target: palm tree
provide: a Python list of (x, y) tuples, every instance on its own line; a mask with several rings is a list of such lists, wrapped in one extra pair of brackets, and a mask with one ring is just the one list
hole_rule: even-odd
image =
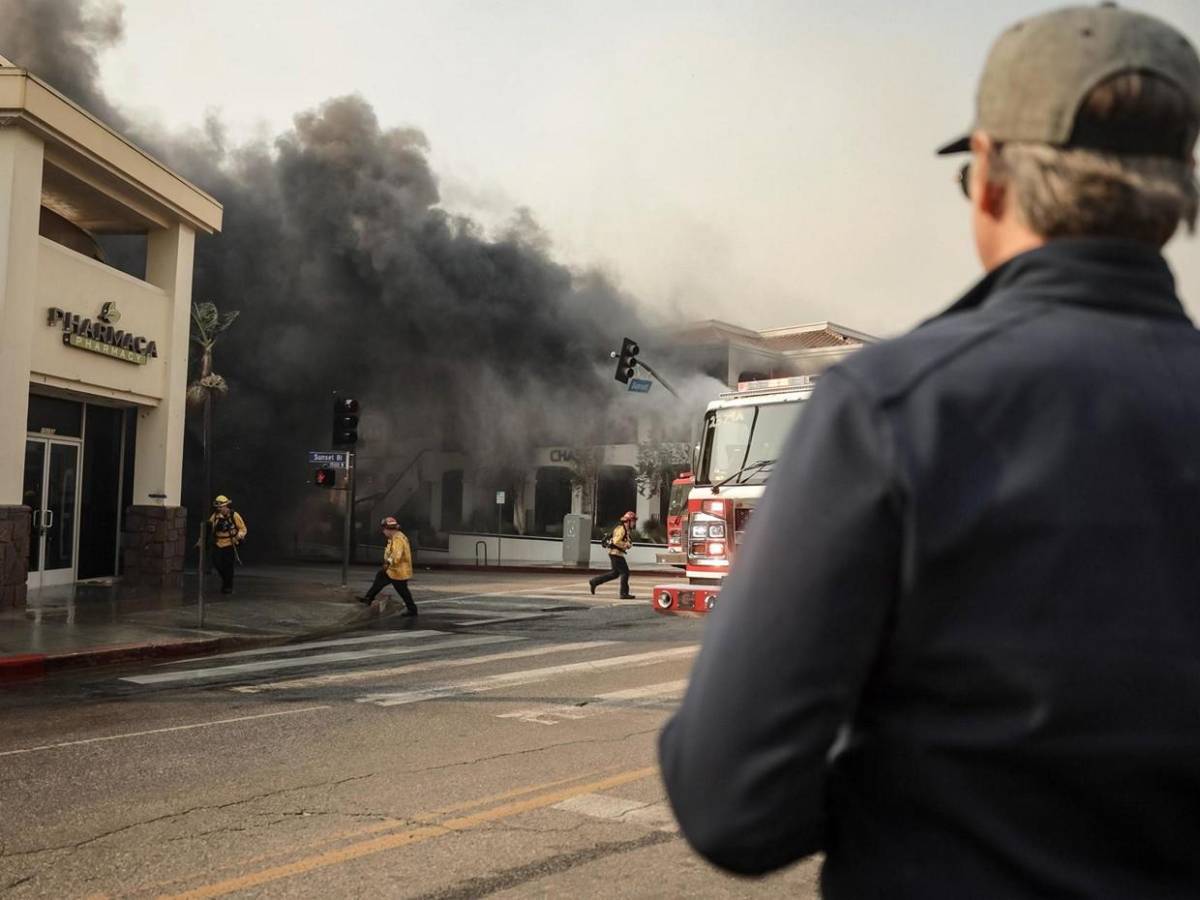
[(192, 329), (191, 340), (201, 349), (200, 369), (199, 378), (188, 386), (188, 400), (194, 404), (209, 403), (212, 393), (226, 394), (228, 389), (225, 379), (212, 371), (213, 353), (218, 336), (230, 327), (239, 315), (240, 311), (232, 311), (221, 315), (215, 304), (208, 302), (192, 304)]
[[(213, 355), (218, 336), (230, 327), (239, 315), (239, 310), (221, 314), (215, 304), (208, 302), (193, 303), (191, 312), (192, 324), (191, 341), (200, 348), (200, 376), (187, 387), (187, 400), (194, 405), (203, 405), (203, 419), (202, 438), (204, 473), (204, 502), (208, 503), (212, 493), (211, 428), (212, 399), (214, 394), (225, 395), (228, 391), (228, 386), (224, 378), (213, 371)], [(203, 588), (208, 517), (202, 512), (201, 521), (198, 581), (199, 599), (199, 625), (203, 628)]]

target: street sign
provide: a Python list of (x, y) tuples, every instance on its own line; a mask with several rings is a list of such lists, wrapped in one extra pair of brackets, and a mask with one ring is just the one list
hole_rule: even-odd
[(308, 464), (329, 468), (342, 469), (347, 468), (347, 451), (316, 451), (310, 450), (308, 453)]
[(506, 495), (504, 491), (496, 491), (496, 504), (501, 506), (505, 504), (506, 500)]
[(648, 393), (652, 385), (652, 381), (645, 379), (631, 378), (628, 383), (628, 392)]

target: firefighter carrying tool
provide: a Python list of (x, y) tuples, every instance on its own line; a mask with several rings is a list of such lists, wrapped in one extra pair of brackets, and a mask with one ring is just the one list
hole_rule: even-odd
[(215, 543), (214, 565), (220, 575), (222, 583), (221, 592), (227, 594), (233, 593), (234, 567), (241, 561), (236, 547), (246, 538), (247, 528), (241, 515), (232, 508), (230, 499), (224, 495), (218, 495), (213, 502), (214, 511), (209, 519)]
[(715, 607), (721, 586), (738, 554), (753, 509), (763, 494), (768, 475), (803, 405), (815, 387), (816, 375), (738, 383), (737, 390), (723, 393), (707, 407), (686, 510), (680, 525), (681, 554), (684, 558), (687, 581), (656, 585), (652, 592), (651, 606), (660, 613), (706, 613)]

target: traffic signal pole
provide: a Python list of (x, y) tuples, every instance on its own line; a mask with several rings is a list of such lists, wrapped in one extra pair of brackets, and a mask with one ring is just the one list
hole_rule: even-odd
[(348, 583), (348, 567), (351, 554), (351, 548), (353, 528), (353, 486), (355, 479), (355, 451), (347, 451), (346, 483), (344, 487), (345, 503), (342, 568), (341, 573), (341, 584), (344, 588)]
[(353, 449), (358, 440), (358, 429), (360, 405), (357, 400), (340, 396), (335, 390), (333, 399), (332, 444), (335, 448), (340, 447), (346, 448), (346, 465), (345, 502), (342, 567), (341, 583), (344, 588), (348, 583), (348, 568), (352, 553), (353, 521), (355, 474), (355, 453)]
[(666, 380), (647, 364), (644, 360), (638, 359), (635, 364), (644, 369), (654, 378), (670, 393), (677, 399), (682, 399)]
[(622, 339), (622, 345), (620, 351), (610, 351), (610, 358), (617, 360), (616, 369), (614, 376), (615, 380), (624, 384), (629, 384), (637, 368), (642, 368), (663, 386), (670, 393), (677, 399), (682, 399), (666, 380), (661, 377), (658, 373), (643, 360), (639, 358), (640, 348), (636, 342), (627, 337)]

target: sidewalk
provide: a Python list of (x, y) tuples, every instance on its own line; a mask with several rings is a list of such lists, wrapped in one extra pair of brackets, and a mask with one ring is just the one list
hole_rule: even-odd
[[(182, 589), (159, 591), (133, 588), (120, 582), (79, 583), (30, 593), (27, 609), (0, 611), (0, 682), (36, 677), (46, 673), (138, 659), (196, 656), (330, 635), (369, 626), (379, 615), (354, 600), (372, 581), (378, 565), (355, 565), (350, 568), (347, 587), (340, 586), (341, 568), (336, 565), (263, 564), (237, 570), (235, 595), (221, 595), (216, 574), (207, 578), (203, 628), (199, 624), (195, 573), (185, 575)], [(485, 568), (466, 566), (431, 567), (432, 571), (445, 570), (494, 573), (595, 574), (598, 570), (516, 564)], [(634, 576), (661, 578), (679, 575), (676, 569), (634, 571)]]
[(234, 595), (221, 595), (215, 574), (206, 581), (204, 628), (199, 627), (195, 573), (185, 575), (182, 589), (159, 591), (132, 588), (121, 583), (82, 583), (32, 592), (26, 609), (0, 612), (0, 681), (40, 675), (46, 672), (152, 657), (163, 658), (208, 654), (345, 631), (364, 626), (376, 617), (352, 598), (367, 587), (374, 573), (374, 567), (353, 567), (347, 589), (340, 586), (340, 567), (314, 567), (310, 577), (298, 578), (296, 570), (272, 572), (270, 567), (249, 567), (238, 571)]

